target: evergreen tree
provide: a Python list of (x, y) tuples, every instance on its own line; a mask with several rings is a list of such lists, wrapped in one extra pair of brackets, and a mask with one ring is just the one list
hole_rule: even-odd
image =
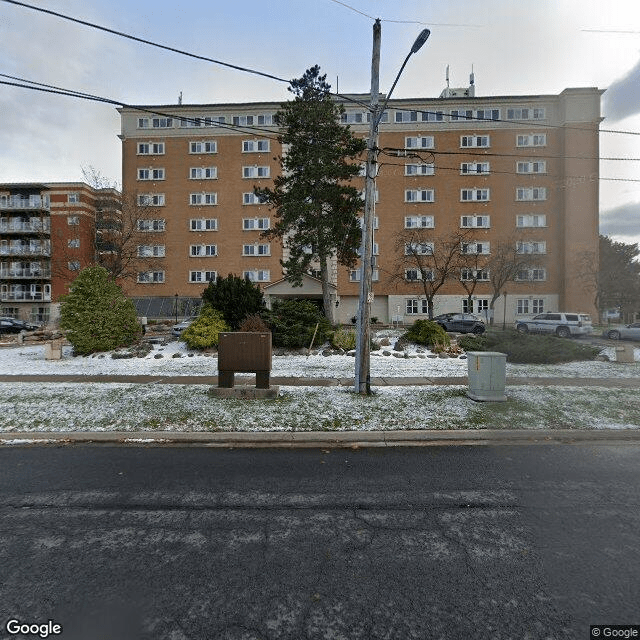
[(215, 282), (211, 282), (202, 294), (203, 302), (220, 311), (230, 328), (237, 331), (241, 323), (247, 315), (260, 313), (265, 307), (264, 298), (259, 286), (248, 279), (244, 279), (234, 275), (230, 274), (225, 278), (218, 278)]
[(288, 258), (282, 262), (288, 280), (296, 286), (301, 286), (303, 276), (317, 260), (320, 265), (324, 312), (329, 321), (333, 322), (333, 309), (330, 297), (329, 260), (336, 255), (339, 264), (354, 267), (358, 256), (357, 251), (361, 243), (361, 229), (357, 215), (364, 205), (359, 191), (348, 183), (359, 174), (361, 166), (358, 158), (366, 148), (366, 141), (354, 137), (350, 128), (339, 123), (344, 107), (334, 101), (329, 93), (330, 87), (317, 65), (306, 71), (302, 78), (291, 81), (290, 91), (296, 96), (293, 100), (283, 104), (275, 118), (281, 130), (278, 140), (287, 148), (281, 159), (282, 174), (274, 179), (274, 189), (255, 189), (256, 196), (276, 209), (276, 222), (272, 229), (263, 233), (265, 237), (283, 239), (288, 249)]
[(125, 297), (121, 288), (110, 278), (107, 270), (103, 267), (93, 266), (82, 270), (70, 286), (70, 293), (61, 298), (60, 327), (67, 330), (67, 338), (74, 348), (75, 354), (84, 355), (99, 351), (105, 351), (132, 344), (141, 334), (141, 328), (137, 320), (135, 308), (131, 300)]

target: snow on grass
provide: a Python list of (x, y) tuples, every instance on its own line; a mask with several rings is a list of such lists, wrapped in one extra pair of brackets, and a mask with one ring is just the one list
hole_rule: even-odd
[(205, 385), (156, 385), (150, 384), (0, 383), (0, 432), (41, 431), (156, 431), (160, 437), (163, 432), (198, 431), (202, 432), (257, 431), (324, 431), (424, 429), (481, 429), (488, 428), (561, 429), (640, 428), (640, 395), (637, 390), (601, 388), (549, 387), (507, 387), (507, 402), (477, 403), (466, 397), (466, 387), (381, 387), (370, 397), (362, 397), (345, 388), (283, 387), (276, 400), (222, 399), (209, 396)]
[[(86, 357), (72, 357), (71, 347), (63, 347), (63, 359), (59, 361), (48, 361), (44, 359), (44, 346), (26, 346), (0, 349), (0, 373), (7, 375), (33, 374), (84, 375), (218, 375), (216, 356), (211, 357), (188, 351), (184, 342), (173, 341), (163, 346), (154, 344), (154, 350), (144, 358), (112, 359), (110, 354), (100, 354)], [(456, 358), (451, 359), (429, 358), (429, 352), (419, 353), (410, 350), (407, 357), (382, 356), (382, 351), (392, 349), (388, 347), (371, 354), (371, 377), (399, 377), (412, 376), (435, 377), (463, 376), (467, 375), (467, 360)], [(529, 365), (507, 364), (507, 376), (544, 377), (640, 378), (640, 349), (635, 349), (636, 362), (629, 364), (589, 361), (552, 365)], [(323, 356), (318, 354), (307, 357), (298, 355), (276, 356), (272, 357), (272, 376), (319, 377), (333, 378), (354, 377), (355, 359), (349, 356)], [(614, 360), (614, 348), (604, 348), (602, 353)]]

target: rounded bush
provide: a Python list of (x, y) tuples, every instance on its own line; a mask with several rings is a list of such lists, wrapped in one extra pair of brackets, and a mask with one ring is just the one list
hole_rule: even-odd
[(102, 267), (94, 266), (83, 269), (71, 284), (69, 294), (61, 297), (60, 322), (61, 328), (66, 330), (66, 337), (73, 346), (75, 354), (86, 355), (97, 352), (113, 350), (119, 347), (128, 346), (141, 337), (141, 327), (138, 322), (135, 308), (131, 300), (127, 299), (119, 286), (111, 279), (107, 270)]
[(306, 300), (290, 299), (286, 300), (276, 300), (266, 319), (272, 330), (272, 340), (274, 346), (293, 348), (309, 347), (317, 324), (318, 326), (315, 338), (314, 344), (321, 344), (326, 341), (330, 327), (329, 323), (316, 305)]
[(442, 346), (446, 347), (450, 345), (450, 339), (445, 330), (439, 325), (432, 321), (424, 319), (425, 320), (416, 320), (404, 336), (410, 341), (419, 344), (427, 346)]
[(203, 349), (213, 347), (218, 345), (220, 333), (231, 330), (224, 319), (222, 312), (213, 308), (206, 303), (202, 308), (199, 316), (189, 327), (181, 333), (180, 340), (185, 342), (190, 349)]
[(333, 347), (340, 348), (346, 351), (348, 351), (356, 348), (356, 332), (352, 329), (344, 329), (340, 328), (334, 332), (330, 337), (330, 342)]

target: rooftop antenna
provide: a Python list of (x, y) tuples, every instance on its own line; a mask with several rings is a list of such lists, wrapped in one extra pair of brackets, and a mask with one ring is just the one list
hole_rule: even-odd
[(473, 63), (472, 66), (472, 70), (470, 76), (470, 86), (473, 86), (475, 82), (475, 77), (473, 69)]
[(449, 76), (449, 66), (447, 63), (446, 70), (446, 78), (447, 88), (448, 90), (450, 85)]
[(180, 91), (178, 99), (178, 104), (181, 105), (182, 105), (183, 97), (182, 91)]

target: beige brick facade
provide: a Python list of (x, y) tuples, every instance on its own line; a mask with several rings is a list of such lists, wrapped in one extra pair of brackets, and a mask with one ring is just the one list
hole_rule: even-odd
[[(453, 235), (472, 219), (480, 225), (470, 237), (490, 253), (491, 245), (506, 240), (524, 243), (538, 253), (535, 272), (528, 272), (531, 279), (507, 284), (506, 317), (509, 321), (544, 309), (597, 313), (585, 292), (578, 272), (581, 256), (589, 252), (598, 257), (598, 127), (600, 119), (600, 91), (594, 88), (568, 89), (558, 95), (473, 97), (391, 100), (387, 106), (388, 117), (380, 124), (376, 211), (377, 277), (372, 315), (387, 323), (395, 316), (406, 322), (423, 315), (421, 290), (415, 283), (397, 278), (396, 236), (411, 217), (428, 218), (433, 239)], [(282, 277), (280, 243), (260, 239), (261, 228), (274, 221), (274, 212), (262, 204), (249, 204), (254, 186), (268, 184), (279, 171), (277, 129), (270, 123), (279, 103), (252, 103), (248, 104), (172, 105), (122, 109), (123, 190), (147, 200), (153, 215), (148, 224), (149, 245), (163, 246), (164, 256), (151, 275), (142, 275), (128, 293), (133, 297), (200, 296), (208, 278), (231, 273), (254, 277), (268, 293)], [(356, 274), (342, 267), (337, 269), (338, 318), (347, 324), (355, 313), (359, 287)], [(466, 294), (458, 279), (451, 278), (436, 297), (436, 313), (461, 310)], [(366, 108), (345, 101), (346, 118), (357, 135), (368, 136)], [(474, 292), (474, 313), (483, 310), (492, 294), (488, 285), (480, 282)], [(502, 320), (505, 296), (500, 297), (494, 312)], [(433, 163), (433, 168), (408, 170), (407, 166)], [(394, 150), (418, 151), (418, 159)], [(145, 259), (140, 260), (140, 273), (145, 274)]]

